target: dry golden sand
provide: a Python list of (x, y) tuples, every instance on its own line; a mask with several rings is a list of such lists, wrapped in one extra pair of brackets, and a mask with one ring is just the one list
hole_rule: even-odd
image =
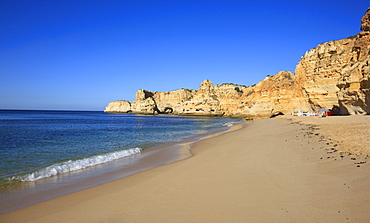
[[(326, 145), (326, 141), (320, 141), (321, 133), (317, 135), (311, 127), (294, 123), (287, 118), (279, 118), (255, 121), (247, 124), (245, 128), (206, 139), (196, 143), (192, 149), (193, 157), (179, 162), (146, 171), (112, 182), (44, 202), (10, 213), (0, 216), (0, 222), (370, 222), (370, 166), (367, 162), (357, 167), (350, 155), (339, 159), (327, 158), (331, 145)], [(347, 124), (352, 126), (350, 119)]]
[(362, 156), (370, 156), (370, 116), (362, 116), (331, 116), (323, 118), (315, 117), (289, 117), (295, 121), (299, 121), (300, 123), (314, 125), (319, 128), (319, 132), (325, 136), (325, 138), (332, 141), (332, 144), (337, 144), (339, 152), (344, 152), (353, 153)]

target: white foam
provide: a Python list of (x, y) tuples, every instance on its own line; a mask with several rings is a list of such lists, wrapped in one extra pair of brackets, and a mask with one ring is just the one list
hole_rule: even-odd
[(90, 157), (77, 160), (71, 160), (49, 166), (29, 174), (18, 176), (12, 177), (11, 180), (30, 181), (34, 181), (69, 172), (82, 169), (101, 164), (106, 163), (118, 159), (130, 156), (139, 153), (143, 150), (140, 148), (132, 148), (130, 149), (124, 150), (103, 154)]
[(224, 123), (223, 126), (232, 127), (235, 123), (236, 122), (232, 122), (228, 123)]

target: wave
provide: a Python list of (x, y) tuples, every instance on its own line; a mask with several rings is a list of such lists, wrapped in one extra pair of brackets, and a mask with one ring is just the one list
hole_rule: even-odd
[(31, 173), (23, 175), (11, 177), (9, 180), (31, 181), (35, 181), (41, 179), (42, 179), (69, 172), (79, 170), (93, 166), (105, 163), (122, 158), (130, 156), (136, 154), (141, 153), (142, 149), (140, 148), (132, 148), (130, 149), (124, 150), (103, 154), (97, 155), (90, 157), (77, 160), (69, 160), (64, 162), (51, 165)]
[(229, 123), (224, 123), (223, 126), (227, 127), (225, 126), (230, 127), (231, 127), (235, 125), (236, 124), (238, 123), (236, 122), (227, 122)]

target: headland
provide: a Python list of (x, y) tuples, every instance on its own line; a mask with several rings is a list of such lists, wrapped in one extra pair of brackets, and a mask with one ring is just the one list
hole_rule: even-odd
[(303, 52), (294, 72), (282, 71), (274, 75), (268, 75), (261, 81), (251, 86), (228, 83), (215, 85), (209, 80), (203, 81), (197, 90), (183, 89), (167, 92), (154, 92), (142, 89), (137, 91), (135, 100), (131, 102), (120, 100), (109, 103), (105, 110), (107, 112), (128, 112), (144, 114), (157, 114), (166, 113), (184, 115), (228, 116), (249, 119), (267, 118), (279, 113), (287, 114), (298, 113), (314, 113), (322, 109), (330, 109), (335, 108), (337, 114), (344, 115), (370, 114), (370, 10), (368, 9), (362, 19), (360, 32), (347, 38), (323, 43), (305, 53)]

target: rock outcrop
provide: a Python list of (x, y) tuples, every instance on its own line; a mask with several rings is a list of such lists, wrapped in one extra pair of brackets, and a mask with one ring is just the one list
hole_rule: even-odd
[(138, 114), (146, 114), (150, 115), (157, 114), (169, 113), (178, 114), (182, 109), (182, 103), (191, 99), (195, 94), (195, 90), (181, 89), (177, 90), (168, 92), (153, 92), (145, 90), (139, 90), (136, 94), (136, 99), (132, 102), (131, 107), (131, 112)]
[(135, 101), (132, 102), (130, 108), (120, 109), (119, 108), (118, 102), (110, 102), (105, 111), (106, 112), (127, 112), (127, 111), (138, 114), (146, 114), (150, 115), (157, 114), (169, 114), (201, 116), (217, 116), (230, 115), (238, 103), (243, 91), (246, 87), (245, 86), (230, 84), (225, 84), (213, 86), (212, 82), (208, 80), (204, 80), (201, 84), (198, 90), (181, 89), (168, 92), (153, 92), (145, 90), (141, 90), (137, 91)]
[(273, 76), (269, 76), (255, 85), (248, 87), (232, 84), (213, 85), (211, 81), (207, 80), (203, 81), (197, 91), (184, 89), (168, 92), (152, 92), (140, 89), (136, 94), (136, 100), (129, 106), (128, 102), (118, 101), (110, 103), (106, 108), (106, 112), (125, 112), (130, 111), (134, 113), (150, 114), (169, 113), (184, 115), (230, 116), (244, 118), (269, 117), (276, 113), (291, 113), (296, 111), (307, 112), (314, 112), (320, 109), (329, 109), (333, 107), (339, 107), (340, 114), (370, 114), (370, 7), (361, 20), (361, 32), (354, 36), (344, 39), (321, 44), (307, 52), (301, 59), (296, 67), (295, 73), (282, 71)]
[(296, 68), (296, 81), (300, 83), (304, 92), (306, 93), (314, 109), (325, 108), (329, 108), (334, 105), (339, 106), (342, 114), (368, 114), (370, 106), (369, 92), (370, 84), (369, 78), (370, 74), (369, 64), (370, 54), (369, 48), (370, 40), (369, 19), (370, 11), (368, 10), (362, 20), (361, 32), (354, 36), (344, 39), (336, 41), (331, 41), (320, 45), (306, 53), (301, 59)]
[(206, 80), (201, 83), (201, 84), (198, 90), (192, 98), (188, 101), (183, 102), (181, 108), (182, 106), (182, 111), (179, 112), (180, 115), (201, 115), (218, 116), (222, 116), (223, 114), (220, 107), (220, 102), (216, 94), (215, 93), (215, 89), (211, 81), (207, 80)]
[(155, 92), (153, 98), (156, 102), (156, 104), (159, 113), (170, 113), (177, 114), (181, 112), (183, 108), (182, 109), (182, 104), (187, 101), (188, 101), (194, 96), (196, 92), (195, 90), (184, 89), (180, 89), (178, 90), (167, 92)]
[(123, 100), (117, 100), (119, 101), (114, 101), (109, 103), (107, 107), (106, 107), (104, 112), (117, 113), (126, 113), (131, 112), (131, 103), (129, 101)]
[(156, 104), (155, 100), (153, 99), (154, 93), (146, 90), (138, 90), (136, 94), (136, 100), (132, 102), (131, 107), (131, 112), (137, 113), (140, 114), (157, 114), (159, 113)]
[(263, 117), (267, 117), (277, 112), (290, 113), (295, 111), (308, 112), (314, 112), (320, 109), (329, 109), (335, 107), (340, 107), (340, 114), (370, 114), (370, 83), (369, 79), (370, 75), (369, 63), (370, 55), (370, 7), (362, 18), (361, 32), (346, 39), (324, 43), (319, 45), (305, 54), (301, 59), (296, 67), (295, 74), (284, 72), (280, 72), (272, 77), (268, 77), (255, 86), (248, 89), (244, 94), (237, 109), (233, 115), (248, 118)]
[(217, 97), (219, 101), (220, 111), (225, 115), (229, 116), (235, 113), (235, 109), (236, 109), (240, 102), (239, 102), (244, 92), (247, 88), (246, 86), (237, 85), (228, 83), (226, 84), (216, 85), (214, 88), (215, 94)]
[(255, 118), (259, 117), (264, 118), (280, 112), (284, 113), (290, 113), (293, 111), (300, 110), (309, 111), (313, 109), (307, 99), (307, 97), (300, 88), (300, 85), (295, 82), (295, 76), (292, 72), (281, 71), (275, 75), (266, 77), (265, 79), (254, 86), (248, 88), (244, 93), (237, 108), (234, 112), (233, 116), (236, 117)]
[(363, 32), (370, 32), (370, 8), (368, 8), (368, 9), (363, 17), (361, 21), (361, 26), (360, 30)]

